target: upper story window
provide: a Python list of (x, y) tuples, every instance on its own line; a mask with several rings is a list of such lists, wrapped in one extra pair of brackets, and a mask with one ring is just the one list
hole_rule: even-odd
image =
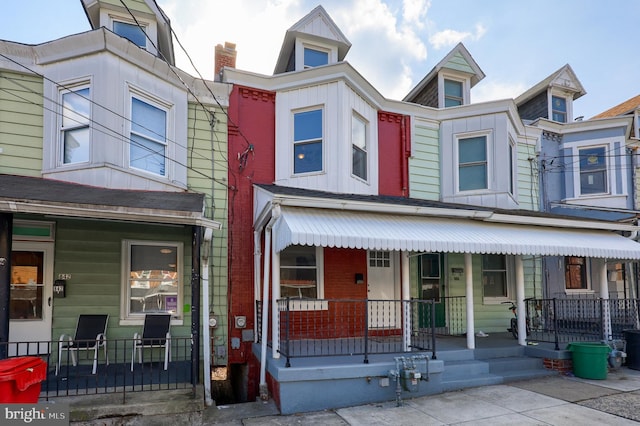
[(508, 151), (509, 159), (509, 193), (513, 195), (515, 194), (515, 179), (516, 181), (515, 165), (517, 161), (515, 154), (515, 145), (511, 139), (509, 141), (509, 147)]
[(464, 100), (463, 93), (463, 83), (459, 81), (444, 79), (444, 107), (447, 107), (463, 105)]
[(352, 117), (352, 174), (364, 180), (367, 180), (367, 125), (365, 121), (355, 114)]
[(329, 53), (330, 52), (306, 47), (304, 49), (304, 68), (308, 68), (326, 65), (329, 63)]
[(183, 303), (182, 280), (183, 247), (181, 243), (173, 242), (164, 242), (123, 240), (123, 266), (125, 270), (125, 276), (122, 293), (124, 317), (129, 319), (142, 317), (146, 313), (170, 313), (175, 316), (181, 316)]
[(458, 139), (458, 191), (464, 191), (482, 189), (488, 189), (488, 169), (487, 136), (475, 136), (477, 137), (464, 138)]
[(138, 46), (142, 48), (146, 48), (147, 44), (147, 38), (145, 32), (143, 28), (133, 23), (118, 21), (113, 20), (113, 32), (127, 39)]
[(556, 96), (552, 96), (552, 120), (559, 122), (566, 123), (568, 118), (567, 109), (567, 102), (566, 98)]
[(316, 109), (314, 110), (299, 112), (294, 114), (294, 174), (323, 171), (323, 109)]
[(131, 97), (131, 125), (129, 159), (130, 167), (142, 170), (162, 176), (166, 176), (167, 140), (167, 111), (159, 105), (150, 103), (152, 102), (137, 95)]
[(507, 258), (505, 255), (497, 254), (486, 254), (482, 256), (482, 270), (483, 298), (488, 299), (508, 299), (508, 287)]
[(586, 269), (587, 265), (586, 258), (582, 257), (568, 256), (565, 259), (565, 285), (567, 290), (588, 290), (587, 275), (587, 271)]
[(90, 87), (85, 87), (65, 91), (61, 93), (61, 102), (62, 108), (60, 133), (61, 147), (61, 164), (67, 164), (86, 162), (90, 161), (90, 122), (91, 112), (90, 91)]
[(579, 149), (580, 167), (580, 193), (583, 195), (590, 194), (607, 193), (607, 171), (605, 147), (593, 147), (591, 148)]

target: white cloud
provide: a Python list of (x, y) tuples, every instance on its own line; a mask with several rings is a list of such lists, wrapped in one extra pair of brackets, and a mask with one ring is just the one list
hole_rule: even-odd
[(487, 30), (485, 26), (480, 23), (476, 24), (474, 32), (463, 32), (449, 29), (438, 32), (429, 37), (429, 41), (434, 47), (436, 49), (451, 47), (466, 40), (478, 40), (486, 34)]
[(427, 12), (431, 4), (431, 0), (403, 0), (403, 19), (405, 23), (410, 24), (417, 28), (424, 28), (424, 19), (426, 18)]
[(506, 82), (488, 81), (484, 80), (472, 89), (471, 99), (472, 103), (476, 103), (495, 100), (507, 99), (511, 99), (515, 98), (529, 88), (529, 86), (522, 82)]

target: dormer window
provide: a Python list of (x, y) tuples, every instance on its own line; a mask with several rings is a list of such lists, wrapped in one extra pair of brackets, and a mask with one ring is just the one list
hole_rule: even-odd
[(306, 47), (304, 49), (304, 68), (310, 68), (329, 64), (329, 51), (320, 50)]
[(147, 43), (147, 38), (144, 29), (136, 24), (113, 20), (113, 32), (127, 39), (141, 48), (146, 49)]
[(552, 96), (552, 120), (557, 122), (566, 123), (568, 118), (567, 111), (567, 102), (566, 98), (561, 97), (557, 96)]
[(457, 106), (463, 105), (464, 98), (463, 97), (463, 84), (461, 81), (457, 81), (446, 79), (444, 81), (444, 108), (448, 107)]

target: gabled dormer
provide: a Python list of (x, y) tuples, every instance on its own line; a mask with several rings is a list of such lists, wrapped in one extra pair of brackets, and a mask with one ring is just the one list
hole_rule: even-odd
[(470, 104), (470, 91), (485, 75), (463, 44), (459, 43), (419, 82), (402, 101), (415, 103), (436, 108), (443, 108)]
[(637, 95), (591, 118), (594, 119), (628, 116), (633, 116), (633, 137), (640, 140), (640, 95)]
[(171, 65), (175, 65), (175, 61), (172, 41), (170, 21), (154, 0), (125, 1), (126, 7), (119, 2), (100, 0), (81, 0), (92, 29), (103, 27), (127, 39), (141, 48), (161, 58)]
[(336, 63), (342, 61), (350, 48), (351, 44), (329, 16), (322, 6), (318, 6), (289, 29), (286, 33), (274, 71), (274, 75), (294, 71), (300, 71), (308, 68)]
[(586, 94), (586, 92), (571, 67), (567, 64), (516, 98), (516, 103), (520, 117), (524, 120), (535, 120), (539, 118), (543, 118), (562, 123), (573, 122), (573, 101)]

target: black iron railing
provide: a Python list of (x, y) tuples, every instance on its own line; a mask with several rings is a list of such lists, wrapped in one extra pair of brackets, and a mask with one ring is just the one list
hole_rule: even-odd
[(165, 348), (149, 346), (160, 342), (147, 342), (142, 346), (140, 363), (138, 350), (134, 354), (134, 339), (107, 339), (107, 357), (102, 347), (98, 348), (95, 372), (93, 370), (95, 351), (91, 348), (96, 340), (88, 341), (81, 340), (73, 342), (75, 346), (83, 349), (77, 351), (63, 350), (59, 351), (61, 341), (17, 342), (0, 343), (0, 351), (9, 357), (38, 356), (47, 364), (47, 373), (40, 384), (41, 388), (40, 400), (46, 400), (55, 397), (121, 393), (124, 403), (129, 392), (156, 391), (192, 388), (195, 395), (195, 388), (199, 380), (193, 376), (191, 356), (193, 343), (191, 337), (179, 337), (171, 336), (169, 358), (165, 369)]
[[(408, 301), (394, 300), (316, 299), (286, 298), (277, 301), (278, 311), (278, 324), (275, 339), (270, 328), (268, 339), (270, 346), (277, 341), (279, 353), (287, 359), (288, 367), (292, 358), (335, 356), (363, 356), (363, 363), (368, 363), (370, 354), (397, 353), (416, 351), (430, 351), (435, 359), (435, 304), (433, 300), (412, 300)], [(262, 340), (261, 327), (262, 315), (258, 315), (257, 327), (258, 331), (258, 338)], [(262, 314), (262, 302), (257, 302), (257, 313)]]
[(640, 299), (566, 298), (556, 298), (552, 299), (526, 299), (525, 304), (529, 334), (528, 339), (534, 341), (554, 342), (557, 350), (561, 344), (576, 341), (601, 341), (618, 340), (624, 338), (624, 330), (635, 330), (640, 329), (640, 320), (639, 313)]

